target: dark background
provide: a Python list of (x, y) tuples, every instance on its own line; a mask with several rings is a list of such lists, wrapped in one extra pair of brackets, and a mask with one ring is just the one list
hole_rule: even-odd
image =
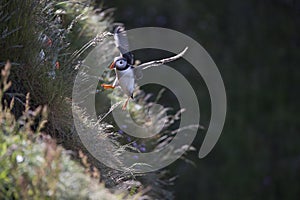
[[(300, 195), (300, 145), (299, 88), (300, 72), (299, 68), (300, 52), (300, 2), (295, 0), (249, 0), (245, 1), (235, 0), (189, 0), (153, 1), (117, 0), (113, 1), (104, 1), (104, 7), (117, 9), (114, 13), (115, 21), (125, 23), (127, 29), (148, 26), (155, 26), (164, 27), (176, 30), (188, 35), (197, 41), (204, 47), (214, 60), (218, 67), (225, 83), (228, 101), (228, 108), (227, 117), (224, 129), (218, 143), (210, 154), (202, 160), (197, 158), (197, 151), (188, 155), (195, 162), (195, 166), (182, 161), (177, 161), (167, 168), (175, 175), (180, 175), (171, 189), (175, 191), (176, 199), (297, 199)], [(202, 123), (207, 126), (210, 115), (210, 109), (203, 105), (209, 105), (209, 100), (205, 100), (201, 106)], [(203, 137), (200, 133), (194, 144), (198, 151)], [(201, 95), (207, 96), (207, 90), (201, 86), (196, 91)]]

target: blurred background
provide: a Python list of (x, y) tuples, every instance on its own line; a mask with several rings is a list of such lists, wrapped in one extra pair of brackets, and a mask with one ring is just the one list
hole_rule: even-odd
[[(203, 159), (198, 159), (197, 154), (203, 138), (205, 131), (200, 131), (194, 143), (198, 151), (189, 153), (188, 158), (193, 161), (194, 165), (181, 160), (177, 161), (167, 168), (175, 175), (179, 175), (171, 189), (175, 191), (175, 199), (297, 199), (300, 194), (300, 129), (299, 104), (300, 100), (299, 89), (300, 72), (299, 68), (300, 54), (300, 2), (295, 0), (250, 0), (246, 1), (232, 0), (227, 1), (223, 0), (216, 1), (204, 0), (139, 1), (129, 0), (102, 1), (98, 0), (98, 5), (107, 8), (115, 8), (114, 15), (114, 21), (124, 23), (128, 29), (147, 26), (155, 26), (173, 29), (188, 35), (201, 44), (211, 56), (217, 65), (225, 83), (228, 101), (228, 109), (226, 122), (221, 136), (217, 144), (211, 153)], [(203, 82), (196, 90), (201, 100), (201, 122), (206, 128), (209, 123), (210, 113), (209, 96)], [(191, 69), (184, 69), (186, 76), (192, 75), (190, 80), (194, 80)]]

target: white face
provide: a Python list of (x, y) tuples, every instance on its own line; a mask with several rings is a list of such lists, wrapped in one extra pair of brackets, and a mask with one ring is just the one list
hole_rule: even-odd
[(117, 69), (121, 70), (126, 68), (127, 67), (127, 63), (126, 59), (123, 58), (119, 58), (121, 59), (116, 60), (115, 64)]

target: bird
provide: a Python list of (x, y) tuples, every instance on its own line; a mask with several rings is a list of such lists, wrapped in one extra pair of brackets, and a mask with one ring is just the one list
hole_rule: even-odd
[(120, 56), (114, 58), (114, 60), (108, 68), (115, 71), (116, 77), (112, 85), (108, 84), (100, 84), (105, 89), (113, 89), (119, 86), (122, 90), (128, 97), (122, 107), (122, 110), (126, 110), (129, 99), (134, 99), (133, 93), (135, 88), (135, 84), (136, 80), (142, 78), (142, 70), (146, 69), (150, 67), (162, 65), (169, 62), (176, 60), (184, 55), (188, 48), (187, 46), (183, 51), (176, 55), (165, 59), (151, 61), (146, 63), (138, 64), (140, 65), (135, 65), (135, 62), (133, 53), (129, 51), (129, 47), (128, 40), (125, 29), (124, 25), (119, 24), (114, 27), (113, 32), (116, 47), (120, 50)]
[(125, 28), (123, 24), (116, 24), (113, 29), (113, 34), (115, 42), (116, 47), (118, 48), (120, 52), (120, 56), (114, 58), (114, 60), (110, 66), (108, 67), (111, 69), (115, 69), (116, 77), (115, 81), (112, 85), (106, 84), (101, 84), (101, 86), (105, 89), (113, 89), (118, 86), (120, 86), (122, 90), (128, 97), (123, 106), (122, 105), (122, 110), (125, 110), (127, 106), (128, 102), (130, 98), (133, 99), (133, 95), (135, 83), (134, 70), (134, 66), (133, 66), (135, 62), (133, 53), (129, 51), (129, 47), (127, 35), (125, 31)]

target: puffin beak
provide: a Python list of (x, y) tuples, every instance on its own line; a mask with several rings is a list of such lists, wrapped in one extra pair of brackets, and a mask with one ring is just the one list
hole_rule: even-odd
[(110, 69), (114, 69), (115, 67), (115, 62), (111, 62), (113, 63), (109, 66)]

